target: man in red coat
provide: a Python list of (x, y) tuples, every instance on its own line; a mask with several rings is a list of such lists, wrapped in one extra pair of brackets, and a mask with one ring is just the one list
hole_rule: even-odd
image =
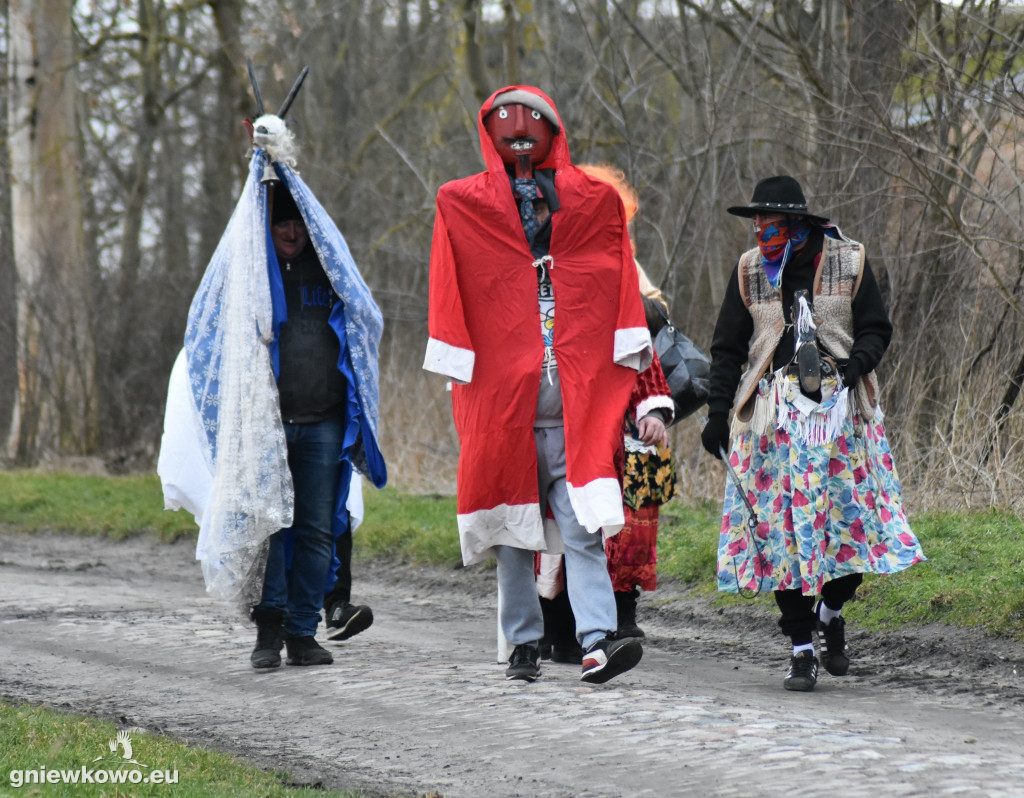
[[(443, 185), (438, 193), (430, 272), (429, 335), (424, 368), (451, 378), (454, 418), (461, 445), (458, 479), (458, 522), (464, 562), (468, 565), (492, 556), (497, 558), (501, 625), (506, 640), (514, 647), (506, 677), (531, 681), (537, 678), (543, 619), (534, 582), (534, 551), (565, 552), (567, 588), (577, 616), (577, 635), (585, 652), (581, 679), (600, 684), (635, 666), (643, 654), (639, 638), (616, 638), (616, 608), (599, 532), (614, 533), (623, 525), (622, 496), (614, 459), (632, 386), (653, 357), (621, 200), (613, 188), (573, 167), (563, 126), (551, 99), (534, 87), (512, 86), (497, 91), (482, 106), (477, 119), (486, 171)], [(640, 420), (653, 441), (663, 421), (654, 415)], [(542, 522), (549, 506), (559, 528)]]

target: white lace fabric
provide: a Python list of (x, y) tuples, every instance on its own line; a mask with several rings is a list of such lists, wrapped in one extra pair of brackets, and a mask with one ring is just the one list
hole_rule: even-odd
[(273, 312), (267, 269), (267, 193), (257, 177), (262, 173), (262, 159), (255, 156), (244, 189), (200, 286), (190, 310), (185, 345), (189, 379), (196, 417), (204, 434), (201, 448), (214, 477), (201, 520), (197, 550), (209, 594), (248, 607), (260, 602), (268, 536), (293, 524), (294, 495), (275, 379), (267, 345), (273, 338), (272, 320)]

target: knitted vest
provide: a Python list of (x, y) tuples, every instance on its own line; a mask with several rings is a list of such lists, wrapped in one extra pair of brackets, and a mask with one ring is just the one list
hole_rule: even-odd
[[(839, 360), (848, 358), (853, 342), (852, 302), (859, 288), (865, 255), (863, 245), (854, 241), (826, 236), (823, 240), (822, 259), (813, 282), (813, 303), (815, 315), (820, 318), (816, 333), (819, 344)], [(736, 421), (745, 423), (749, 421), (753, 412), (759, 382), (771, 368), (775, 351), (786, 327), (780, 291), (772, 286), (764, 272), (760, 250), (755, 248), (744, 253), (739, 260), (738, 277), (741, 296), (753, 319), (754, 329), (748, 356), (749, 366), (742, 378), (735, 397)], [(874, 419), (879, 388), (877, 378), (873, 371), (861, 376), (854, 392), (860, 412), (865, 418)]]

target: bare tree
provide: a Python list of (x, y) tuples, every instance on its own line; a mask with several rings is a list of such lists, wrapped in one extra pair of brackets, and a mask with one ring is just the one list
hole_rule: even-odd
[[(8, 440), (18, 401), (17, 328), (17, 307), (16, 296), (17, 278), (12, 241), (11, 198), (9, 191), (0, 191), (0, 443)], [(5, 0), (0, 5), (0, 47), (4, 48), (0, 55), (0, 82), (4, 87), (0, 102), (0, 186), (11, 186), (8, 142), (8, 65), (7, 52), (9, 46), (7, 4)]]
[(94, 343), (87, 287), (75, 98), (77, 82), (71, 22), (66, 3), (49, 0), (12, 0), (8, 7), (10, 97), (9, 104), (13, 251), (18, 274), (17, 308), (18, 330), (18, 402), (6, 448), (21, 463), (34, 463), (44, 449), (54, 449), (63, 453), (90, 454), (97, 448), (99, 433)]
[[(785, 172), (800, 178), (813, 203), (866, 247), (888, 301), (897, 334), (882, 367), (889, 428), (908, 482), (936, 497), (1009, 497), (1024, 459), (1024, 416), (1020, 406), (1024, 230), (1018, 146), (1024, 82), (1016, 73), (1024, 40), (1024, 15), (1017, 6), (994, 0), (952, 3), (929, 0), (690, 0), (656, 4), (630, 0), (340, 0), (99, 0), (71, 6), (76, 46), (34, 66), (14, 36), (54, 1), (9, 0), (10, 150), (14, 156), (11, 195), (16, 220), (44, 155), (26, 134), (39, 124), (39, 82), (28, 92), (25, 69), (38, 69), (52, 90), (78, 86), (75, 105), (51, 105), (64, 164), (60, 196), (66, 197), (61, 236), (45, 235), (48, 250), (29, 243), (38, 231), (15, 220), (13, 244), (20, 285), (66, 275), (67, 257), (50, 269), (42, 258), (78, 251), (87, 285), (44, 295), (80, 300), (58, 312), (76, 326), (45, 324), (29, 299), (46, 286), (19, 293), (18, 352), (38, 365), (23, 373), (17, 411), (3, 415), (31, 434), (7, 436), (27, 453), (60, 448), (58, 418), (77, 416), (57, 400), (62, 380), (83, 380), (67, 362), (72, 337), (96, 352), (73, 363), (85, 375), (94, 356), (104, 456), (123, 465), (144, 464), (157, 446), (167, 371), (181, 343), (188, 303), (237, 197), (248, 154), (239, 119), (254, 110), (243, 66), (252, 57), (272, 105), (306, 64), (311, 76), (289, 117), (301, 143), (300, 171), (337, 222), (386, 316), (382, 356), (382, 441), (398, 484), (422, 489), (450, 488), (458, 454), (445, 390), (419, 370), (425, 333), (428, 252), (436, 191), (443, 182), (481, 170), (475, 117), (481, 102), (502, 84), (533, 83), (553, 96), (565, 121), (574, 161), (606, 161), (624, 170), (641, 195), (634, 234), (639, 259), (670, 298), (676, 321), (705, 346), (735, 257), (753, 243), (749, 228), (725, 213), (726, 206), (746, 201), (757, 178)], [(672, 430), (687, 484), (709, 496), (721, 489), (697, 442), (698, 425), (688, 421)], [(79, 331), (61, 342), (44, 338), (66, 329)]]

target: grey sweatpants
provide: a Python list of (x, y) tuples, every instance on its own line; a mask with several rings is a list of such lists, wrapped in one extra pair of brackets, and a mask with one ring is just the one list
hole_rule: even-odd
[[(538, 462), (538, 480), (542, 513), (550, 506), (564, 542), (567, 590), (576, 620), (577, 638), (585, 650), (617, 628), (616, 606), (600, 532), (590, 533), (577, 520), (570, 503), (566, 483), (564, 430), (562, 426), (534, 429)], [(499, 616), (503, 634), (511, 645), (536, 644), (543, 634), (543, 617), (535, 583), (533, 551), (507, 546), (495, 546), (500, 599)]]

